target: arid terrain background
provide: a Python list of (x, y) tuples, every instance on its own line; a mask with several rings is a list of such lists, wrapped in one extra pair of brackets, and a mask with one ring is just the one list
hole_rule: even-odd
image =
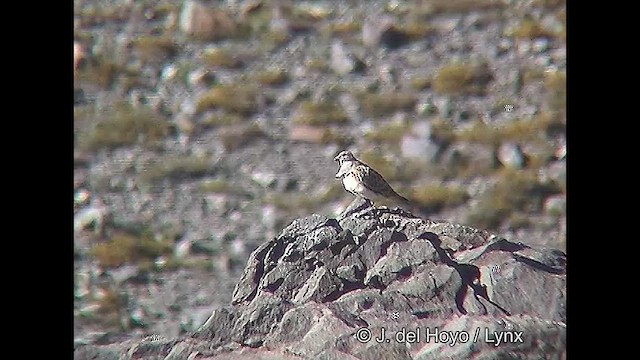
[(304, 1), (74, 1), (74, 152), (75, 264), (74, 323), (76, 344), (105, 343), (152, 334), (173, 337), (200, 327), (215, 308), (228, 303), (250, 253), (295, 219), (315, 213), (335, 217), (354, 199), (334, 177), (338, 167), (332, 157), (346, 148), (383, 174), (395, 189), (421, 207), (420, 216), (489, 230), (511, 241), (565, 250), (566, 136), (566, 4), (562, 0)]

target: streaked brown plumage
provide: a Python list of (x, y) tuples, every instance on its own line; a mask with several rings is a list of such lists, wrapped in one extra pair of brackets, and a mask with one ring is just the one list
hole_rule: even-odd
[(342, 151), (333, 159), (339, 162), (340, 168), (335, 177), (342, 179), (343, 185), (347, 191), (357, 196), (360, 196), (373, 202), (376, 197), (382, 197), (398, 201), (404, 204), (409, 204), (409, 200), (395, 192), (382, 176), (376, 171), (369, 166), (359, 160), (349, 151)]

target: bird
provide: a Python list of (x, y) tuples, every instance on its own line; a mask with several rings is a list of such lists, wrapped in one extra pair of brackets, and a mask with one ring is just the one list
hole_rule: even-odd
[(335, 156), (334, 161), (338, 162), (340, 167), (335, 177), (342, 180), (342, 183), (346, 191), (358, 197), (362, 197), (372, 203), (377, 200), (384, 198), (391, 200), (403, 205), (410, 205), (410, 201), (396, 192), (378, 172), (355, 157), (352, 152), (345, 150)]

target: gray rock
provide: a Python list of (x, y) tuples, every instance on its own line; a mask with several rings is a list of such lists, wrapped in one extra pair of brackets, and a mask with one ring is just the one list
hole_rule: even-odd
[[(478, 358), (493, 358), (516, 354), (521, 358), (562, 358), (566, 356), (566, 274), (566, 254), (556, 249), (536, 248), (503, 239), (484, 231), (460, 225), (419, 219), (400, 209), (375, 208), (361, 199), (356, 199), (338, 221), (318, 215), (296, 220), (272, 240), (259, 246), (251, 255), (243, 276), (236, 286), (232, 305), (215, 310), (206, 322), (190, 337), (173, 340), (144, 341), (119, 348), (118, 354), (125, 352), (142, 359), (171, 358), (197, 352), (206, 358), (222, 359), (234, 352), (240, 358), (251, 347), (255, 358), (291, 354), (307, 359), (338, 359), (351, 356), (366, 359), (437, 359), (442, 358), (463, 359), (473, 354)], [(422, 341), (381, 343), (357, 340), (369, 332), (376, 337), (386, 330), (385, 336), (416, 336)], [(94, 346), (78, 346), (75, 358), (87, 358), (85, 354), (98, 352)], [(434, 336), (438, 334), (467, 334), (459, 338)], [(108, 357), (107, 348), (96, 347)], [(471, 341), (475, 333), (482, 341)], [(496, 347), (506, 336), (509, 340)], [(243, 344), (244, 350), (232, 345)]]
[(272, 173), (259, 171), (256, 171), (251, 174), (251, 179), (263, 187), (267, 188), (270, 187), (275, 184), (276, 180), (276, 175)]
[(366, 18), (362, 27), (362, 41), (365, 46), (373, 47), (378, 45), (383, 33), (388, 30), (393, 26), (393, 18), (389, 16), (380, 16), (378, 17), (370, 17)]
[(566, 197), (563, 193), (559, 195), (549, 196), (544, 202), (544, 209), (545, 213), (552, 215), (558, 215), (566, 213)]
[(538, 38), (534, 40), (532, 47), (534, 52), (538, 53), (542, 53), (547, 51), (549, 47), (549, 40), (545, 38)]
[(497, 152), (497, 156), (499, 160), (503, 166), (512, 168), (517, 169), (523, 169), (526, 165), (527, 159), (521, 148), (519, 144), (507, 142), (509, 143), (502, 143)]
[(431, 131), (430, 124), (425, 121), (418, 122), (412, 126), (412, 130), (402, 137), (400, 144), (400, 148), (403, 156), (408, 158), (421, 159), (431, 161), (435, 159), (441, 150), (439, 145), (435, 142), (431, 140)]
[(93, 226), (95, 232), (97, 233), (101, 231), (103, 227), (105, 220), (109, 213), (109, 209), (98, 199), (95, 199), (90, 205), (80, 210), (74, 217), (74, 231), (77, 232), (81, 231), (91, 225)]
[(233, 34), (236, 30), (237, 25), (233, 19), (225, 12), (219, 9), (212, 8), (198, 1), (188, 0), (184, 2), (178, 21), (179, 30), (188, 35), (203, 39), (212, 39), (221, 38)]
[(134, 265), (126, 265), (115, 269), (109, 270), (108, 273), (112, 278), (115, 284), (120, 284), (134, 278), (138, 275), (138, 267)]
[(359, 72), (363, 70), (365, 66), (363, 62), (352, 54), (347, 51), (341, 41), (334, 41), (331, 46), (330, 65), (333, 71), (340, 75), (344, 75), (351, 72)]

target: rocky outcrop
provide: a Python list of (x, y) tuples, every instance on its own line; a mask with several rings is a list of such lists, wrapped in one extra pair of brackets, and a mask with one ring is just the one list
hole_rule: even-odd
[(534, 248), (500, 238), (487, 232), (459, 225), (421, 219), (399, 209), (374, 208), (362, 200), (357, 200), (337, 219), (315, 215), (295, 220), (274, 239), (259, 246), (251, 255), (242, 277), (235, 288), (231, 305), (214, 311), (206, 323), (190, 336), (172, 340), (155, 337), (104, 346), (83, 346), (76, 348), (75, 359), (426, 359), (507, 358), (530, 359), (550, 358), (561, 359), (566, 357), (566, 255), (559, 250)]

